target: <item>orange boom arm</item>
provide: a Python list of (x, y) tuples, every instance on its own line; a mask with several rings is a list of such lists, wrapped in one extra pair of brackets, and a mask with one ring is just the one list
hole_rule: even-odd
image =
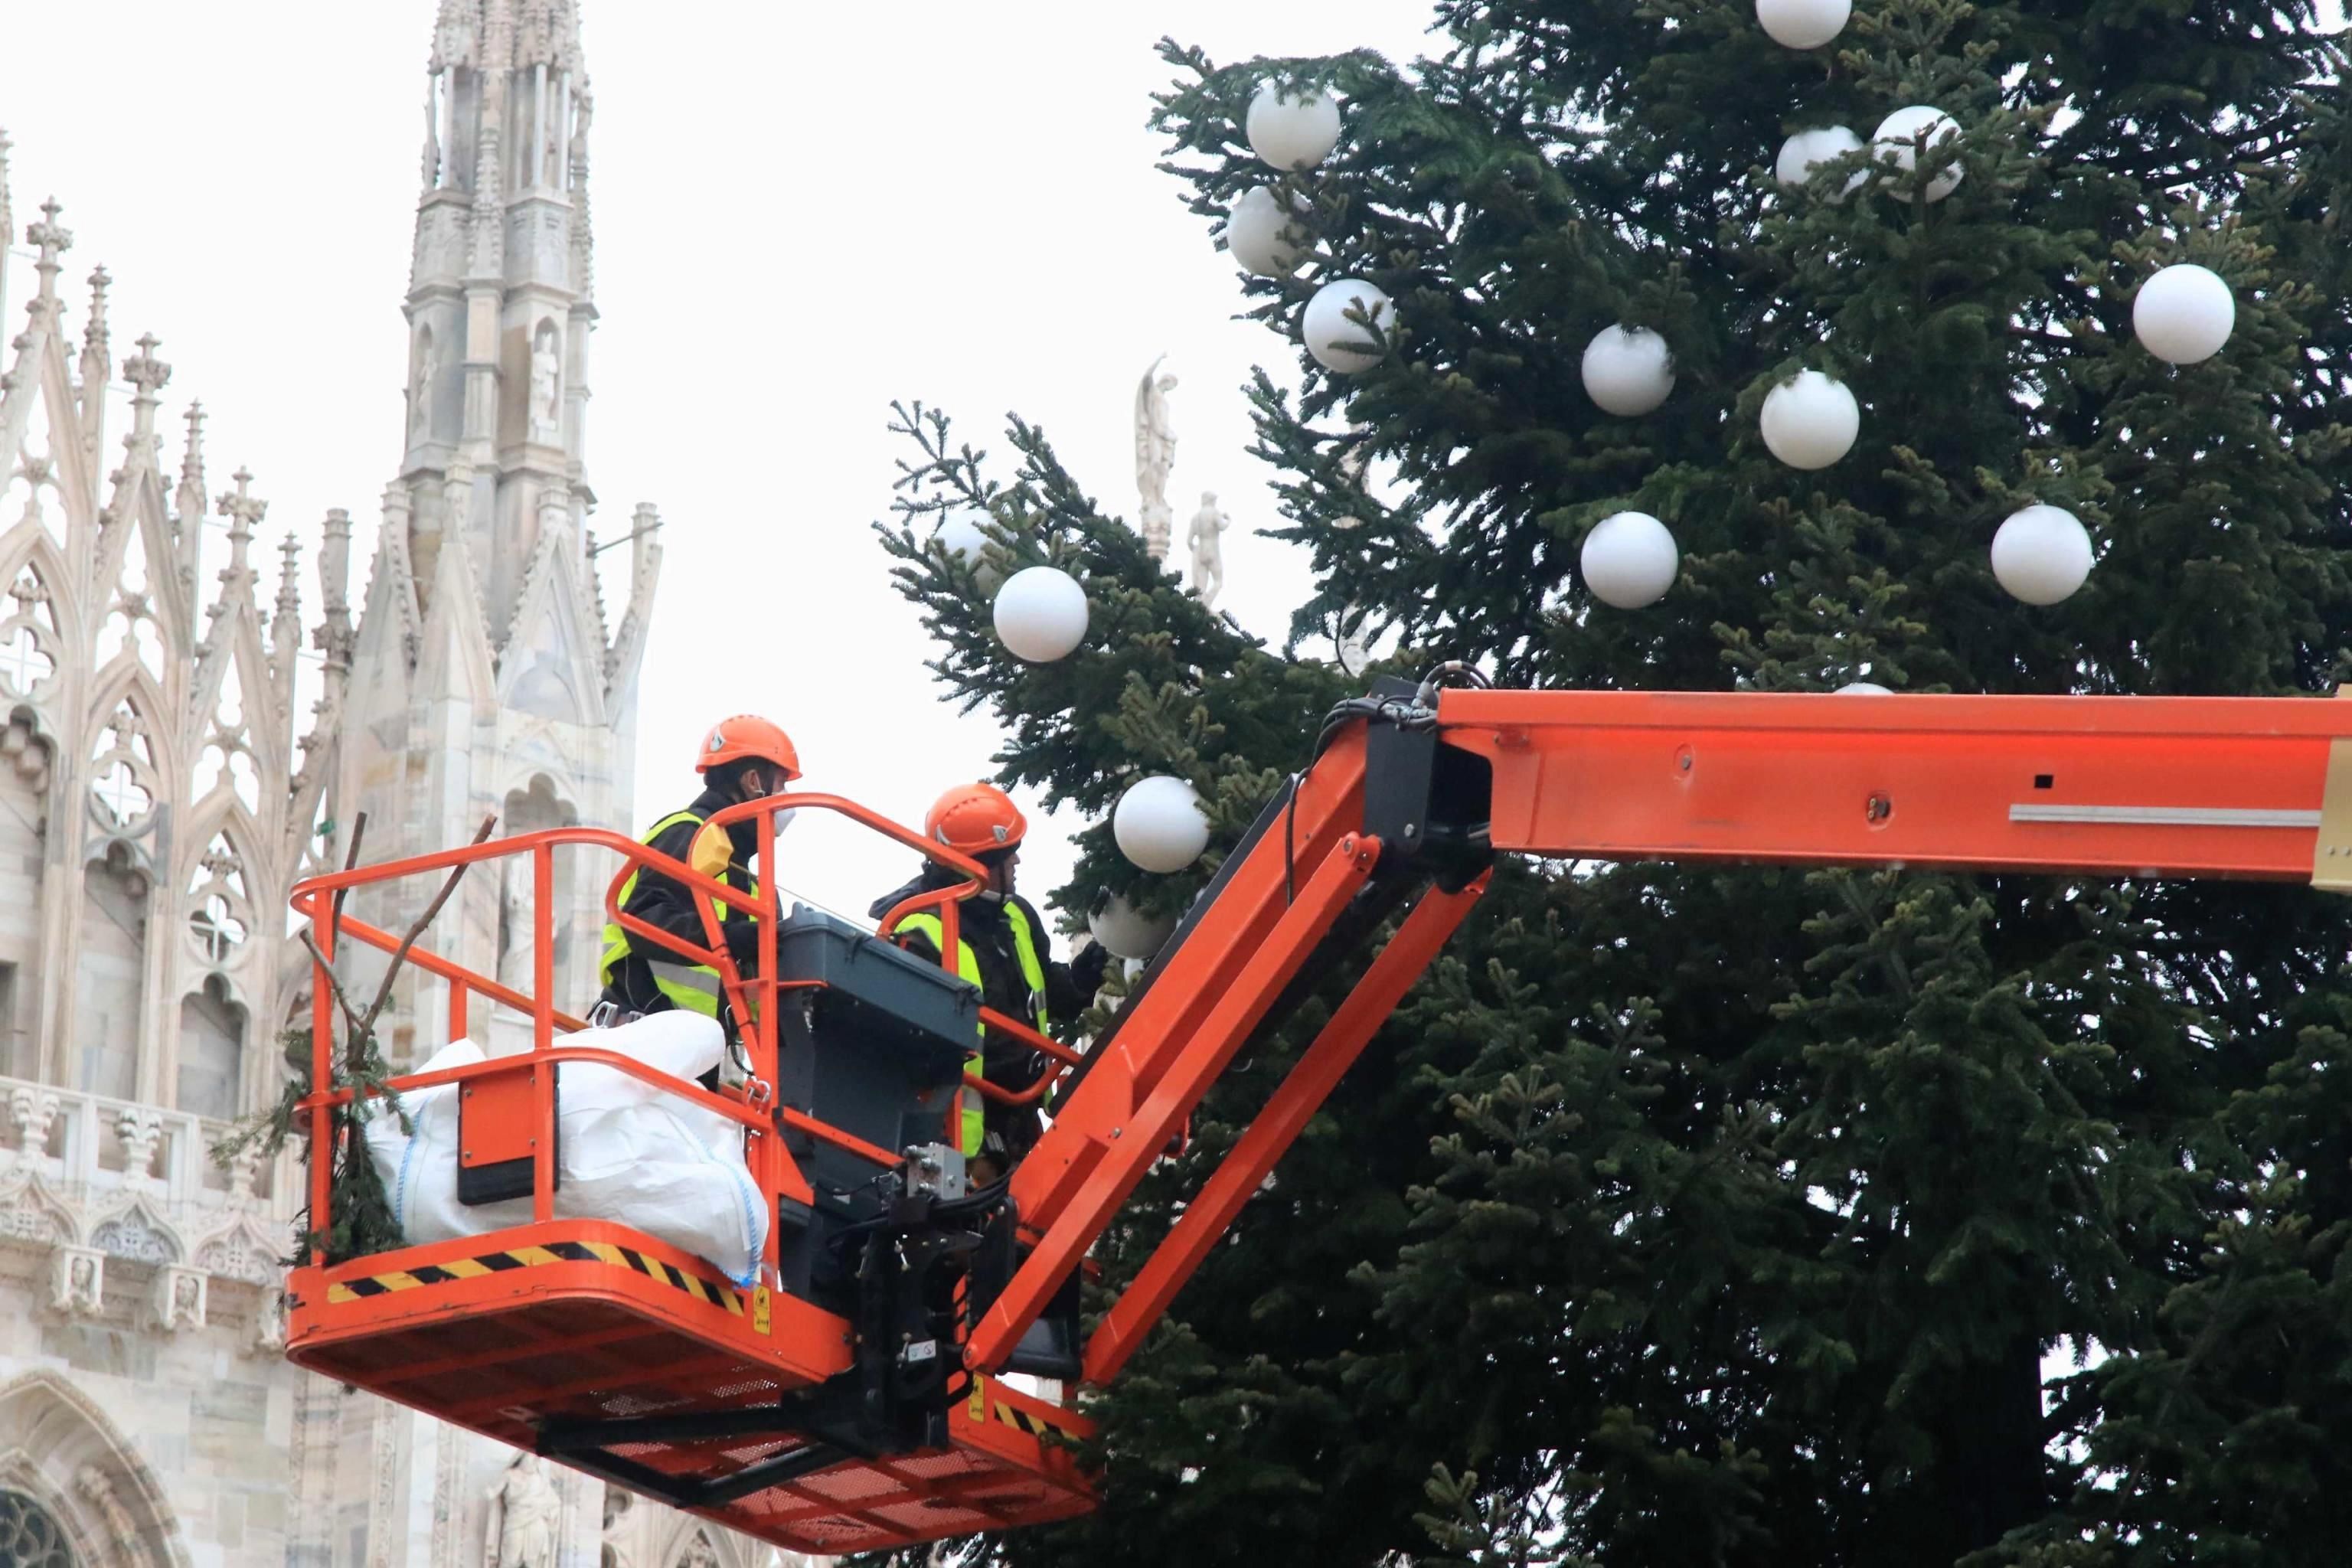
[[(2352, 758), (2347, 707), (2301, 699), (1747, 695), (1452, 690), (1438, 699), (1444, 741), (1485, 758), (1493, 769), (1492, 841), (1495, 849), (1601, 859), (1696, 858), (2283, 879), (2352, 888)], [(2334, 827), (2323, 850), (2323, 818)]]
[(2352, 891), (2352, 701), (2250, 699), (1778, 695), (1451, 689), (1356, 704), (1302, 782), (1268, 810), (1146, 980), (1015, 1181), (1014, 1194), (1043, 1238), (976, 1331), (967, 1352), (975, 1366), (998, 1366), (1223, 1070), (1301, 973), (1348, 956), (1331, 938), (1350, 899), (1388, 913), (1410, 889), (1433, 889), (1091, 1338), (1085, 1373), (1097, 1383), (1114, 1374), (1474, 901), (1485, 857), (1499, 851), (1604, 860), (1706, 859), (2280, 879)]

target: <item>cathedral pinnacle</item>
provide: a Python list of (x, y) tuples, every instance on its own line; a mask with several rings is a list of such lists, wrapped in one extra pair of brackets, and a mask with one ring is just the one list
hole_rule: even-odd
[(132, 448), (152, 447), (155, 439), (153, 425), (160, 389), (169, 381), (171, 366), (153, 356), (162, 341), (148, 331), (136, 340), (136, 353), (123, 363), (122, 374), (133, 388), (133, 428), (125, 444)]
[(60, 268), (59, 255), (72, 245), (72, 234), (55, 222), (63, 207), (51, 196), (41, 205), (41, 221), (26, 226), (26, 242), (37, 249), (36, 269), (39, 278), (38, 297), (54, 307), (56, 277)]
[(299, 546), (295, 534), (289, 531), (280, 542), (281, 575), (274, 606), (277, 618), (272, 636), (279, 640), (299, 636)]
[(102, 264), (94, 268), (87, 280), (91, 293), (85, 331), (83, 356), (86, 366), (93, 358), (103, 364), (109, 355), (110, 337), (106, 318), (107, 292), (111, 281), (110, 276)]
[(255, 528), (266, 514), (268, 503), (249, 495), (250, 473), (241, 466), (232, 478), (236, 489), (218, 497), (217, 510), (230, 520), (231, 562), (219, 579), (234, 592), (240, 584), (249, 587), (255, 576), (247, 557)]

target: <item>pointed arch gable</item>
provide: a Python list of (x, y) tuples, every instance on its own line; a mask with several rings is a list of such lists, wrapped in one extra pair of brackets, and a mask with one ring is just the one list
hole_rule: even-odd
[(40, 551), (23, 551), (20, 563), (0, 573), (0, 692), (8, 701), (49, 718), (67, 701), (81, 645), (71, 630), (70, 600), (56, 592), (58, 562), (44, 530), (35, 529)]
[(363, 656), (372, 653), (379, 662), (396, 663), (404, 670), (414, 658), (413, 638), (421, 630), (422, 612), (404, 537), (398, 530), (405, 528), (404, 515), (389, 512), (379, 525), (376, 547), (372, 552), (368, 579), (360, 599), (361, 614), (356, 628), (358, 651)]
[(225, 989), (225, 999), (253, 1012), (257, 990), (268, 987), (268, 974), (249, 974), (268, 910), (275, 907), (277, 891), (272, 865), (265, 858), (267, 840), (253, 817), (232, 797), (209, 801), (183, 837), (176, 885), (185, 893), (179, 941), (184, 952), (189, 983), (179, 987), (183, 1001), (201, 989), (205, 978), (218, 976)]
[(119, 709), (127, 703), (147, 727), (144, 732), (152, 756), (152, 765), (164, 777), (178, 778), (184, 765), (174, 725), (170, 721), (175, 712), (163, 687), (137, 661), (119, 659), (97, 677), (86, 711), (86, 728), (95, 752)]
[(68, 540), (79, 539), (86, 543), (95, 540), (100, 478), (97, 451), (82, 442), (79, 401), (75, 394), (74, 373), (68, 357), (63, 333), (52, 334), (41, 366), (50, 425), (53, 459), (58, 463), (60, 489), (68, 505)]
[(230, 612), (236, 623), (207, 647), (188, 706), (184, 751), (190, 761), (190, 788), (208, 797), (218, 787), (233, 787), (256, 817), (269, 816), (285, 785), (285, 760), (291, 749), (278, 706), (278, 690), (248, 606)]
[(0, 583), (14, 584), (28, 567), (48, 595), (46, 602), (59, 637), (66, 647), (78, 649), (86, 646), (89, 631), (79, 586), (79, 578), (58, 544), (37, 524), (27, 528), (14, 527), (14, 520), (0, 517)]
[(191, 1255), (187, 1241), (178, 1226), (142, 1194), (133, 1194), (92, 1218), (89, 1227), (90, 1247), (128, 1263), (161, 1266), (184, 1264)]
[(110, 605), (117, 595), (121, 576), (134, 537), (140, 544), (146, 581), (143, 591), (169, 658), (178, 657), (193, 641), (187, 611), (176, 577), (179, 543), (173, 536), (166, 495), (153, 465), (143, 452), (121, 473), (105, 515), (112, 521), (100, 535), (91, 578), (97, 603)]
[(0, 1237), (40, 1247), (75, 1247), (82, 1245), (83, 1231), (78, 1209), (53, 1190), (42, 1173), (21, 1162), (11, 1174), (0, 1180)]
[[(45, 460), (61, 513), (58, 535), (66, 547), (87, 546), (95, 537), (98, 485), (92, 464), (95, 454), (85, 450), (71, 374), (52, 314), (46, 328), (37, 330), (26, 353), (36, 357), (29, 378), (23, 355), (15, 367), (16, 389), (26, 395), (9, 400), (7, 428), (0, 433), (0, 526), (16, 525), (28, 490), (16, 481), (21, 457), (29, 454)], [(37, 409), (41, 451), (32, 451)]]
[(478, 584), (461, 537), (446, 540), (438, 553), (430, 608), (426, 613), (416, 671), (417, 683), (426, 689), (460, 694), (483, 706), (494, 702), (498, 685)]
[(295, 1226), (289, 1224), (275, 1231), (250, 1212), (242, 1212), (226, 1225), (199, 1239), (193, 1252), (194, 1266), (216, 1278), (236, 1280), (269, 1289), (283, 1284), (286, 1276), (282, 1259), (293, 1250)]
[(549, 540), (529, 583), (499, 662), (500, 704), (541, 718), (590, 728), (606, 721), (603, 640), (589, 630), (594, 619), (580, 563)]
[(80, 1561), (137, 1568), (186, 1568), (191, 1561), (181, 1527), (161, 1482), (114, 1419), (91, 1395), (51, 1372), (35, 1370), (0, 1386), (0, 1481), (26, 1487), (72, 1529)]

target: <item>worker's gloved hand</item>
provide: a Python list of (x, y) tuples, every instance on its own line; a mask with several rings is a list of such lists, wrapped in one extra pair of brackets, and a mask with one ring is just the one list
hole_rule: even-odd
[(1068, 966), (1071, 980), (1077, 990), (1089, 996), (1100, 988), (1108, 963), (1109, 952), (1097, 941), (1088, 943), (1073, 955)]
[(727, 921), (721, 928), (726, 940), (729, 952), (741, 972), (749, 973), (757, 972), (761, 945), (761, 927), (751, 919)]

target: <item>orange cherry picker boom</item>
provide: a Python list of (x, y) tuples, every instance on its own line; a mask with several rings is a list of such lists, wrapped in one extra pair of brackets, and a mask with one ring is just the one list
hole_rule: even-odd
[[(2352, 891), (2352, 700), (1704, 694), (1479, 689), (1433, 679), (1344, 703), (1325, 724), (1312, 764), (1278, 792), (1086, 1054), (1030, 1036), (1054, 1069), (1020, 1099), (1055, 1092), (1051, 1127), (1005, 1182), (969, 1191), (944, 1121), (979, 1023), (1019, 1031), (951, 973), (815, 910), (757, 909), (771, 962), (748, 977), (730, 965), (710, 902), (743, 895), (611, 832), (564, 828), (312, 879), (294, 894), (323, 956), (353, 943), (390, 952), (392, 935), (341, 910), (346, 889), (505, 856), (529, 857), (537, 897), (531, 991), (518, 992), (419, 946), (409, 960), (445, 985), (453, 1039), (478, 1000), (530, 1016), (530, 1051), (393, 1081), (400, 1090), (462, 1080), (461, 1172), (478, 1191), (531, 1197), (530, 1224), (293, 1270), (288, 1352), (303, 1365), (789, 1548), (845, 1553), (1069, 1517), (1093, 1506), (1089, 1481), (1066, 1441), (1089, 1430), (1074, 1405), (1004, 1381), (1024, 1371), (1084, 1388), (1113, 1378), (1482, 893), (1495, 855), (2000, 869), (2106, 876), (2261, 879)], [(591, 845), (657, 868), (695, 892), (750, 1065), (743, 1086), (716, 1093), (566, 1036), (583, 1026), (551, 1005), (553, 855)], [(715, 1109), (742, 1128), (748, 1169), (774, 1207), (757, 1283), (746, 1290), (616, 1216), (557, 1217), (555, 1113), (561, 1068), (593, 1061)], [(1082, 1336), (1074, 1285), (1090, 1250), (1221, 1073), (1311, 982), (1352, 974), (1348, 994), (1135, 1277)], [(979, 866), (842, 798), (793, 795), (962, 870), (970, 881), (908, 900), (882, 922), (936, 908), (954, 953), (958, 900), (980, 889)], [(310, 1223), (328, 1225), (339, 1089), (308, 1098)], [(771, 888), (778, 799), (734, 807), (713, 821), (757, 817), (760, 885)], [(313, 1084), (331, 1085), (327, 984), (315, 974)]]

